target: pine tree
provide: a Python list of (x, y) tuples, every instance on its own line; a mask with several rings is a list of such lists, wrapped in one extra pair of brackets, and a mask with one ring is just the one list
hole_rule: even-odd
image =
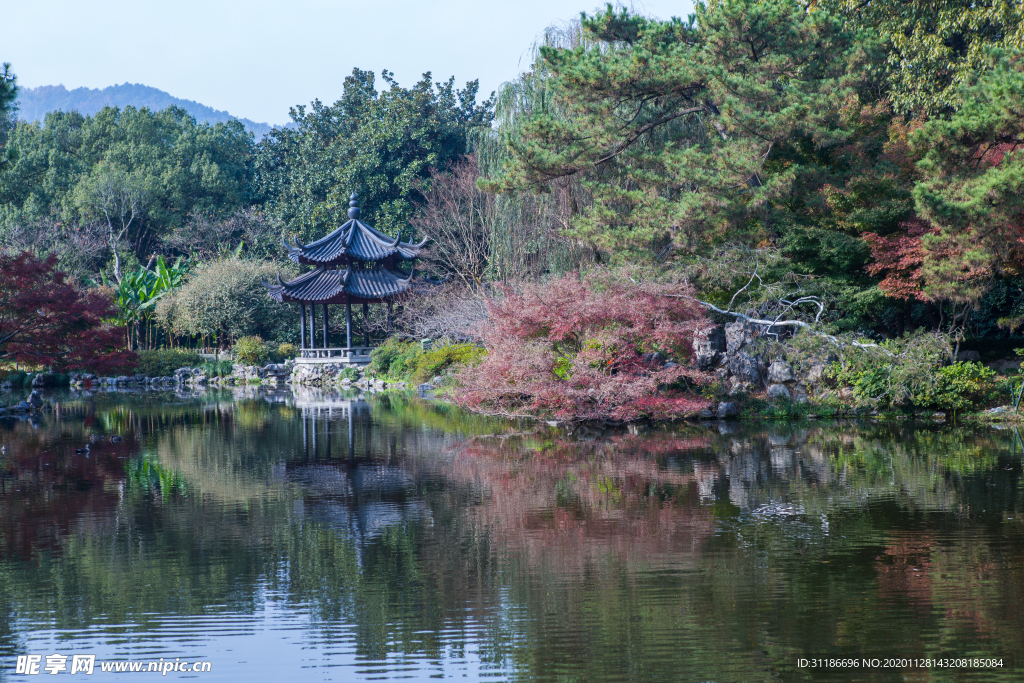
[(837, 107), (852, 92), (860, 54), (851, 35), (826, 11), (809, 12), (792, 0), (718, 0), (699, 7), (689, 20), (656, 21), (608, 7), (602, 14), (582, 18), (583, 39), (575, 48), (542, 47), (534, 71), (545, 76), (547, 104), (526, 113), (504, 135), (513, 157), (486, 186), (503, 191), (540, 188), (554, 179), (579, 178), (591, 197), (573, 223), (576, 234), (622, 253), (667, 252), (671, 247), (690, 248), (725, 237), (758, 241), (771, 229), (771, 202), (785, 193), (801, 169), (792, 164), (771, 167), (770, 162), (782, 142), (801, 137), (818, 146), (833, 144), (842, 138)]

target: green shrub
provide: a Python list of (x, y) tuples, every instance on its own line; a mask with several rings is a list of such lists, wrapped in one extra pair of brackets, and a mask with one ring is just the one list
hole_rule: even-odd
[(298, 357), (299, 353), (299, 348), (295, 344), (289, 343), (282, 343), (277, 348), (277, 355), (279, 359), (278, 362), (281, 362)]
[(957, 412), (981, 403), (993, 385), (995, 372), (977, 362), (958, 362), (938, 370), (938, 379), (931, 397), (933, 404), (941, 409)]
[(177, 348), (179, 349), (167, 349), (144, 351), (139, 351), (136, 372), (149, 377), (160, 377), (173, 375), (177, 369), (185, 367), (194, 367), (200, 364), (201, 358), (195, 350)]
[(373, 350), (371, 363), (367, 367), (367, 374), (375, 377), (395, 379), (405, 379), (415, 370), (418, 357), (425, 354), (419, 343), (399, 340), (395, 338), (389, 338), (380, 346)]
[(429, 381), (431, 378), (444, 372), (453, 366), (471, 364), (475, 363), (482, 359), (487, 352), (479, 345), (464, 343), (446, 344), (424, 352), (415, 358), (415, 366), (411, 378), (415, 383)]
[[(271, 263), (233, 257), (199, 264), (190, 272), (184, 285), (163, 297), (156, 306), (156, 321), (177, 333), (219, 339), (226, 335), (235, 338), (251, 335), (258, 335), (265, 339), (281, 341), (293, 338), (298, 322), (298, 307), (279, 304), (268, 296), (260, 280), (276, 281), (278, 266)], [(281, 274), (287, 279), (295, 274), (287, 269)]]
[(880, 409), (931, 405), (938, 380), (938, 371), (952, 354), (951, 340), (947, 335), (921, 332), (901, 339), (888, 340), (881, 343), (879, 349), (863, 349), (845, 355), (841, 361), (833, 364), (829, 370), (829, 376), (842, 385), (851, 385), (855, 395), (861, 403), (868, 403)]
[(424, 352), (420, 343), (392, 338), (373, 351), (372, 360), (366, 371), (371, 376), (400, 381), (424, 382), (456, 365), (463, 365), (478, 362), (486, 353), (484, 349), (474, 344), (458, 343), (445, 343)]
[(14, 370), (12, 371), (0, 371), (0, 381), (7, 381), (11, 383), (13, 389), (19, 389), (25, 385), (26, 380), (30, 378), (30, 375), (24, 371), (18, 370)]
[(246, 365), (264, 365), (268, 360), (270, 355), (267, 346), (261, 337), (257, 336), (246, 336), (237, 340), (233, 348), (233, 355), (236, 362)]
[(347, 379), (353, 382), (360, 378), (360, 372), (356, 368), (352, 367), (344, 367), (339, 373), (339, 378), (343, 379)]

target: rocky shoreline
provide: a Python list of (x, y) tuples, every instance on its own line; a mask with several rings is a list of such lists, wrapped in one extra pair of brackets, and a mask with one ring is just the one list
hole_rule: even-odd
[[(171, 389), (178, 387), (260, 385), (278, 386), (288, 384), (322, 387), (350, 387), (362, 389), (410, 389), (408, 382), (392, 382), (367, 376), (363, 370), (339, 363), (327, 363), (314, 365), (296, 364), (292, 360), (279, 364), (268, 364), (261, 366), (234, 364), (230, 375), (222, 376), (207, 373), (202, 367), (185, 367), (177, 369), (173, 375), (153, 377), (142, 375), (101, 376), (96, 374), (72, 372), (66, 375), (71, 389), (103, 387), (149, 387), (161, 389)], [(29, 385), (33, 390), (57, 385), (56, 375), (49, 373), (38, 373), (33, 376)], [(9, 391), (13, 388), (10, 382), (0, 382), (0, 389)], [(432, 385), (420, 385), (423, 390), (433, 389)]]

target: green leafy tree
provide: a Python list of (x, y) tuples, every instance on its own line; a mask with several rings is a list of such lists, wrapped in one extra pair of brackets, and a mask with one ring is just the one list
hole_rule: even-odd
[(819, 0), (813, 4), (841, 17), (851, 27), (870, 31), (884, 42), (886, 48), (877, 64), (880, 86), (899, 114), (947, 114), (961, 107), (961, 87), (990, 68), (989, 49), (994, 48), (1010, 51), (1024, 49), (1024, 6), (1017, 0), (856, 0)]
[(406, 227), (420, 196), (419, 181), (429, 179), (430, 169), (442, 169), (467, 152), (467, 134), (471, 128), (487, 125), (492, 118), (490, 100), (477, 104), (478, 83), (471, 80), (462, 91), (454, 89), (454, 79), (434, 85), (429, 72), (412, 88), (402, 88), (386, 70), (382, 77), (390, 88), (377, 92), (373, 73), (356, 69), (345, 79), (342, 97), (333, 105), (325, 105), (316, 99), (308, 109), (301, 105), (290, 110), (295, 127), (274, 129), (258, 146), (255, 164), (255, 180), (259, 193), (285, 224), (308, 240), (345, 221), (351, 191), (359, 193), (364, 218), (383, 231), (395, 234)]
[[(254, 140), (237, 121), (213, 125), (199, 124), (182, 109), (172, 107), (158, 112), (130, 107), (120, 109), (109, 107), (90, 117), (74, 112), (51, 112), (42, 123), (19, 123), (10, 135), (9, 146), (17, 159), (0, 173), (0, 230), (17, 223), (55, 216), (66, 222), (110, 222), (114, 238), (125, 230), (119, 241), (144, 263), (163, 237), (184, 224), (190, 212), (224, 216), (249, 203), (250, 167)], [(145, 198), (144, 212), (121, 211), (128, 190)]]

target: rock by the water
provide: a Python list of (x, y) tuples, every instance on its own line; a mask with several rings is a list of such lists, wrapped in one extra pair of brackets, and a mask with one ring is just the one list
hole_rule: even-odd
[(770, 399), (790, 399), (791, 397), (790, 391), (784, 384), (771, 384), (767, 390), (767, 394)]
[(33, 390), (27, 399), (27, 403), (34, 408), (41, 408), (43, 405), (43, 401), (41, 397), (37, 391)]
[(716, 414), (719, 419), (725, 419), (730, 417), (734, 417), (738, 415), (738, 410), (736, 404), (733, 402), (722, 402), (718, 404)]
[(423, 383), (416, 388), (420, 392), (428, 392), (434, 390), (434, 386), (429, 383)]
[(756, 334), (756, 329), (754, 325), (744, 322), (739, 321), (725, 325), (724, 332), (726, 341), (727, 353), (734, 354), (752, 342)]
[(774, 361), (769, 367), (767, 377), (769, 382), (774, 383), (785, 383), (794, 379), (794, 374), (791, 366), (787, 363), (783, 361)]

